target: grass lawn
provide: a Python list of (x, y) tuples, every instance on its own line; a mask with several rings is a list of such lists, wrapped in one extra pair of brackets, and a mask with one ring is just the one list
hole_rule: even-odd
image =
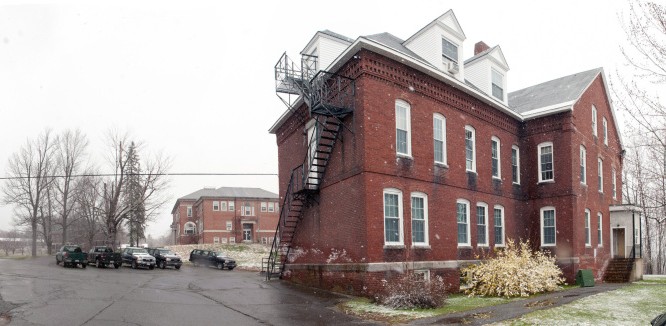
[(338, 307), (346, 313), (358, 316), (362, 318), (389, 323), (403, 323), (411, 320), (442, 315), (502, 304), (517, 300), (521, 300), (526, 298), (512, 298), (512, 299), (488, 297), (469, 297), (463, 294), (453, 294), (448, 297), (444, 306), (437, 309), (419, 309), (411, 310), (393, 309), (372, 303), (369, 299), (362, 298), (342, 303)]
[(629, 286), (617, 290), (586, 297), (563, 306), (533, 312), (515, 320), (504, 322), (497, 325), (649, 325), (651, 320), (662, 313), (666, 313), (666, 281), (646, 281), (636, 282)]

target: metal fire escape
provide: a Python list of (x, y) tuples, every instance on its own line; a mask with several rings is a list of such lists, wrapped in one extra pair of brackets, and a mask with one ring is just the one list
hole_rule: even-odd
[[(269, 256), (266, 262), (266, 279), (282, 275), (299, 223), (303, 218), (303, 210), (309, 205), (316, 203), (318, 193), (335, 145), (340, 136), (342, 129), (347, 127), (343, 124), (344, 117), (353, 112), (355, 91), (354, 79), (318, 69), (318, 57), (310, 55), (302, 55), (300, 68), (284, 53), (275, 66), (276, 93), (301, 125), (310, 120), (307, 134), (308, 146), (305, 157), (300, 165), (292, 169), (289, 181), (281, 208), (280, 215)], [(301, 104), (306, 104), (307, 110), (301, 110)]]

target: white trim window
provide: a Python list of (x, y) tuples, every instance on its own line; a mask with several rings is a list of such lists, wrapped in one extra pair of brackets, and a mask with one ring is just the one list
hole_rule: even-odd
[(229, 211), (234, 212), (235, 210), (235, 206), (234, 201), (229, 201), (228, 203), (228, 207)]
[(433, 116), (433, 127), (434, 149), (434, 162), (440, 164), (447, 165), (446, 144), (446, 120), (444, 116), (440, 114), (436, 113)]
[(220, 204), (220, 211), (227, 211), (227, 202), (225, 201), (221, 201)]
[(603, 220), (602, 213), (599, 212), (597, 215), (598, 219), (597, 237), (598, 239), (598, 247), (603, 247), (603, 238), (602, 234), (603, 226), (602, 228), (603, 222), (602, 223)]
[(499, 72), (492, 68), (491, 69), (491, 80), (492, 96), (500, 100), (500, 101), (504, 101), (504, 76)]
[(541, 246), (556, 246), (556, 215), (555, 208), (551, 206), (541, 208), (540, 212), (541, 236)]
[(411, 133), (410, 110), (410, 105), (406, 102), (402, 100), (396, 100), (395, 103), (396, 131), (396, 151), (398, 155), (411, 156)]
[(196, 224), (192, 222), (186, 222), (184, 226), (184, 234), (188, 235), (192, 235), (196, 234)]
[(215, 244), (219, 244), (220, 240), (220, 238), (218, 237), (213, 237), (213, 243)]
[(276, 204), (275, 206), (276, 203), (269, 202), (268, 205), (268, 212), (275, 212), (275, 208)]
[(589, 209), (585, 209), (584, 223), (585, 239), (585, 244), (587, 247), (591, 246), (591, 237), (590, 218), (590, 211)]
[(233, 229), (233, 222), (231, 221), (226, 221), (226, 230), (228, 231), (232, 231)]
[(193, 215), (193, 211), (192, 206), (187, 206), (187, 217), (192, 217)]
[(249, 202), (244, 202), (243, 206), (241, 208), (241, 216), (255, 216), (254, 206)]
[(219, 211), (219, 201), (213, 201), (213, 211)]
[(383, 190), (384, 206), (384, 227), (385, 245), (403, 245), (403, 234), (401, 226), (403, 218), (402, 199), (402, 193), (400, 190), (392, 188), (388, 188)]
[(597, 110), (595, 106), (593, 104), (592, 107), (592, 124), (593, 134), (596, 138), (598, 136), (597, 125)]
[(267, 204), (266, 202), (261, 202), (260, 205), (261, 212), (266, 212), (268, 211)]
[(471, 246), (470, 237), (470, 223), (469, 219), (470, 213), (470, 202), (466, 200), (462, 199), (458, 199), (456, 203), (457, 227), (457, 236), (458, 246)]
[(413, 273), (414, 276), (417, 281), (429, 282), (430, 280), (430, 270), (414, 270)]
[(428, 202), (426, 193), (415, 192), (411, 194), (411, 206), (412, 228), (412, 244), (416, 246), (427, 246), (429, 241), (428, 236)]
[(477, 246), (488, 246), (488, 207), (486, 203), (479, 202), (477, 205)]
[(602, 122), (604, 141), (604, 143), (607, 147), (608, 145), (608, 134), (607, 121), (605, 117), (602, 117)]
[(520, 151), (518, 146), (514, 145), (512, 147), (512, 180), (514, 184), (520, 184)]
[(505, 239), (504, 216), (504, 207), (500, 205), (495, 205), (494, 208), (494, 243), (496, 247), (503, 247), (505, 244)]
[(616, 175), (616, 171), (614, 167), (612, 169), (612, 189), (612, 193), (613, 199), (617, 199), (617, 189), (616, 180), (617, 176)]
[(539, 182), (543, 182), (554, 181), (554, 171), (553, 142), (546, 142), (538, 145), (538, 160), (539, 178)]
[(603, 193), (603, 160), (600, 158), (598, 158), (598, 191), (601, 193)]
[(501, 145), (499, 138), (492, 136), (491, 139), (491, 165), (492, 177), (496, 179), (501, 179), (501, 175), (500, 154), (500, 149)]
[(466, 125), (465, 128), (465, 151), (466, 167), (466, 171), (472, 172), (476, 172), (476, 162), (475, 139), (475, 130), (472, 126)]
[(458, 45), (450, 41), (445, 38), (442, 38), (442, 56), (447, 59), (455, 63), (458, 63)]
[(582, 145), (580, 145), (580, 181), (582, 184), (586, 184), (586, 148)]

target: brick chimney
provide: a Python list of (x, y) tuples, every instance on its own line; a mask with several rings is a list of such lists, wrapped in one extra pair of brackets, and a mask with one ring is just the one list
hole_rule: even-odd
[(480, 41), (476, 43), (474, 49), (474, 55), (476, 55), (490, 48), (489, 46), (482, 41)]

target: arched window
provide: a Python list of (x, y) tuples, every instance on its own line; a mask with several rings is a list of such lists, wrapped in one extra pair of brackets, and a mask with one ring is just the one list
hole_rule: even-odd
[(411, 156), (411, 132), (410, 109), (410, 105), (406, 102), (402, 100), (396, 100), (395, 105), (396, 127), (396, 151), (398, 155)]
[(196, 224), (192, 222), (187, 222), (184, 226), (185, 234), (188, 235), (192, 235), (196, 233)]

